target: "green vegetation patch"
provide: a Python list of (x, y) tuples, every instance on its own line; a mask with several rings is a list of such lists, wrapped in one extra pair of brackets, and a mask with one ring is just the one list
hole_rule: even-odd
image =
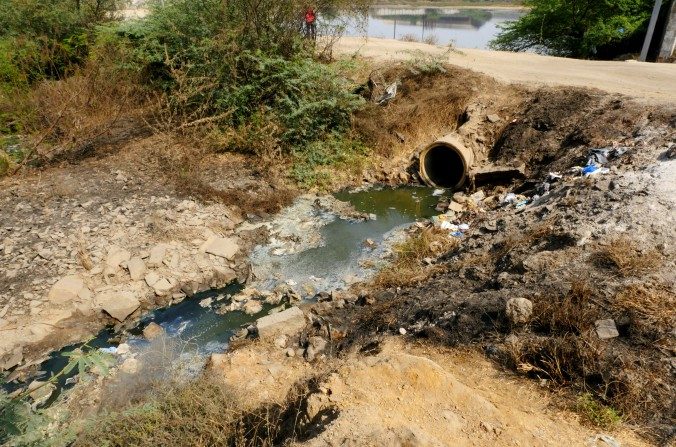
[(589, 58), (608, 57), (629, 52), (631, 43), (645, 30), (654, 2), (650, 0), (621, 0), (609, 1), (587, 0), (576, 1), (564, 0), (524, 0), (523, 5), (530, 8), (527, 14), (516, 21), (506, 23), (498, 36), (491, 44), (494, 49), (513, 51), (535, 50), (539, 52), (560, 56)]

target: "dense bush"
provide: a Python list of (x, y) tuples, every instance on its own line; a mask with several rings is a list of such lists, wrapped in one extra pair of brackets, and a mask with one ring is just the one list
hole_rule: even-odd
[(650, 17), (653, 4), (651, 0), (524, 0), (524, 6), (530, 8), (527, 14), (518, 20), (506, 24), (499, 35), (492, 43), (492, 47), (496, 49), (514, 51), (535, 50), (541, 52), (560, 56), (579, 57), (599, 57), (602, 53), (606, 57), (613, 57), (605, 48), (612, 47), (613, 53), (627, 53), (632, 49), (621, 43), (628, 43), (636, 33), (641, 33)]
[[(217, 151), (236, 151), (270, 157), (289, 156), (308, 171), (346, 157), (321, 155), (312, 159), (313, 147), (324, 154), (340, 146), (341, 155), (347, 148), (364, 149), (348, 139), (344, 144), (339, 140), (349, 133), (353, 111), (364, 101), (355, 94), (333, 66), (318, 61), (316, 43), (303, 38), (303, 14), (307, 5), (304, 1), (252, 0), (149, 0), (149, 15), (142, 19), (109, 23), (120, 0), (13, 0), (0, 0), (1, 7), (13, 10), (0, 19), (7, 28), (0, 33), (0, 45), (12, 49), (0, 55), (0, 77), (5, 95), (0, 104), (2, 128), (16, 127), (18, 113), (6, 104), (17, 104), (7, 92), (21, 90), (63, 92), (75, 105), (83, 95), (87, 106), (100, 103), (88, 98), (100, 96), (100, 79), (110, 79), (117, 86), (102, 94), (110, 98), (124, 96), (113, 92), (133, 92), (133, 96), (144, 103), (147, 123), (163, 132), (179, 132)], [(70, 138), (70, 112), (64, 118), (61, 107), (28, 101), (37, 112), (30, 128), (51, 128), (47, 144), (58, 144), (58, 139), (69, 135), (68, 141), (79, 141), (83, 138)], [(314, 4), (319, 11), (356, 10), (369, 1), (322, 0)], [(52, 84), (35, 82), (42, 79), (62, 79), (71, 74), (78, 76)], [(326, 139), (336, 142), (328, 150), (317, 143)], [(110, 110), (121, 109), (114, 104), (108, 104)], [(89, 110), (86, 121), (96, 114)], [(22, 96), (36, 98), (35, 93)], [(96, 135), (97, 131), (83, 133)]]
[(331, 66), (317, 62), (313, 56), (313, 44), (303, 40), (301, 31), (303, 4), (299, 2), (260, 1), (180, 0), (167, 0), (163, 3), (154, 3), (149, 17), (143, 20), (122, 25), (119, 29), (120, 45), (131, 49), (127, 64), (142, 74), (141, 81), (160, 102), (156, 124), (174, 130), (206, 133), (210, 142), (219, 149), (266, 155), (294, 154), (301, 162), (322, 139), (338, 139), (350, 129), (352, 112), (361, 104), (361, 98), (350, 91), (341, 78)]

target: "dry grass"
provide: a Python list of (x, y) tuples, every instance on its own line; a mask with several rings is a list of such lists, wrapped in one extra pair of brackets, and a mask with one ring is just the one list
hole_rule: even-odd
[(570, 333), (579, 335), (591, 329), (600, 315), (599, 309), (595, 302), (595, 290), (592, 285), (582, 280), (572, 283), (569, 292), (561, 297), (553, 297), (547, 296), (534, 301), (534, 319), (532, 325), (539, 331), (545, 331), (552, 334), (565, 335)]
[(631, 284), (618, 293), (613, 304), (616, 308), (629, 313), (633, 325), (643, 334), (655, 333), (656, 331), (666, 333), (676, 327), (676, 295), (665, 285), (658, 286), (642, 284)]
[(63, 80), (42, 82), (30, 94), (31, 108), (35, 110), (34, 131), (35, 151), (28, 156), (44, 162), (54, 160), (69, 159), (73, 160), (93, 155), (99, 146), (125, 141), (137, 134), (142, 133), (144, 126), (140, 118), (143, 106), (132, 82), (119, 72), (112, 72), (104, 66), (91, 65), (83, 69), (76, 75)]
[(400, 36), (399, 40), (405, 42), (420, 42), (420, 39), (416, 36), (412, 34), (405, 34), (401, 36)]
[[(432, 72), (423, 68), (415, 70), (411, 64), (403, 63), (393, 67), (374, 70), (370, 76), (370, 99), (378, 99), (386, 87), (396, 81), (400, 82), (396, 98), (385, 107), (370, 103), (355, 113), (354, 126), (357, 133), (376, 154), (387, 157), (395, 156), (423, 144), (429, 144), (431, 136), (448, 133), (456, 129), (460, 119), (474, 93), (472, 89), (481, 82), (480, 77), (470, 72), (450, 67), (444, 67), (445, 73), (437, 71)], [(422, 61), (422, 65), (441, 67), (441, 63), (434, 61)], [(463, 78), (463, 87), (458, 89), (458, 78)]]
[(375, 285), (380, 288), (399, 287), (421, 282), (430, 276), (435, 270), (434, 266), (426, 266), (424, 262), (425, 258), (434, 258), (449, 251), (460, 244), (458, 239), (449, 237), (448, 232), (432, 229), (425, 229), (394, 247), (395, 259), (393, 263), (380, 271), (374, 281)]
[(594, 254), (592, 258), (595, 264), (600, 267), (615, 271), (624, 277), (637, 276), (653, 271), (660, 267), (663, 263), (663, 259), (659, 252), (654, 249), (646, 251), (642, 251), (637, 244), (626, 236), (621, 236), (608, 242), (608, 244), (602, 247)]
[(276, 213), (284, 207), (290, 205), (296, 195), (295, 191), (282, 186), (272, 191), (268, 194), (252, 194), (247, 190), (237, 189), (220, 190), (210, 185), (195, 175), (181, 175), (177, 180), (176, 185), (178, 192), (187, 196), (199, 198), (203, 200), (223, 203), (227, 205), (236, 205), (246, 213), (254, 213), (258, 214), (262, 213), (272, 214)]
[(431, 45), (435, 46), (439, 44), (439, 37), (433, 34), (426, 37), (425, 38), (423, 42), (429, 45)]
[(284, 401), (280, 403), (270, 403), (261, 407), (250, 404), (251, 398), (235, 391), (213, 377), (205, 376), (182, 386), (169, 388), (151, 400), (123, 411), (105, 414), (90, 422), (80, 434), (73, 446), (164, 446), (168, 447), (197, 446), (265, 446), (284, 445), (295, 440), (301, 441), (311, 438), (336, 416), (335, 410), (331, 408), (324, 410), (311, 419), (307, 415), (307, 397), (316, 391), (318, 380), (313, 378), (297, 383)]
[[(534, 297), (534, 313), (530, 333), (523, 333), (516, 343), (505, 345), (506, 360), (509, 366), (520, 372), (540, 379), (544, 378), (559, 386), (573, 386), (584, 393), (575, 407), (587, 422), (607, 429), (622, 418), (630, 422), (641, 422), (657, 429), (651, 436), (664, 436), (665, 422), (669, 417), (673, 392), (668, 379), (668, 366), (663, 361), (658, 344), (676, 324), (676, 308), (673, 296), (666, 287), (654, 287), (643, 285), (631, 285), (622, 290), (608, 307), (598, 289), (588, 282), (580, 280), (573, 283), (568, 293), (559, 297), (544, 294), (540, 297)], [(615, 340), (600, 340), (594, 330), (594, 321), (613, 316), (620, 327), (621, 311), (629, 314), (629, 333)]]

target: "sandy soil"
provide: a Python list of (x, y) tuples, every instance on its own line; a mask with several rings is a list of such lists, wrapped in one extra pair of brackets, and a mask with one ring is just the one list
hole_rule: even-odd
[(448, 52), (448, 48), (413, 42), (403, 42), (390, 39), (343, 37), (336, 48), (339, 54), (346, 55), (358, 54), (365, 57), (381, 60), (402, 60), (411, 58), (414, 53), (422, 52), (434, 55), (445, 55), (449, 63), (474, 70), (491, 76), (503, 82), (523, 84), (559, 86), (563, 85), (594, 88), (660, 103), (672, 103), (676, 97), (676, 64), (656, 64), (652, 63), (578, 60), (532, 54), (466, 49)]
[[(474, 352), (454, 352), (429, 346), (405, 344), (400, 338), (389, 338), (384, 344), (383, 349), (377, 356), (359, 357), (348, 360), (320, 386), (320, 392), (308, 397), (308, 410), (311, 414), (323, 408), (334, 406), (338, 408), (338, 416), (321, 435), (304, 445), (313, 446), (471, 446), (480, 445), (507, 446), (522, 445), (537, 446), (578, 445), (603, 446), (603, 442), (597, 442), (599, 432), (581, 425), (572, 413), (555, 409), (534, 384), (526, 384), (497, 370), (487, 361)], [(638, 446), (647, 445), (628, 432), (614, 432), (612, 436), (624, 446)]]

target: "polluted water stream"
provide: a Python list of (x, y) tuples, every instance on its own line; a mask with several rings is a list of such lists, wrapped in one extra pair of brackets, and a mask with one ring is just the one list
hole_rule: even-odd
[[(253, 227), (264, 225), (270, 230), (269, 242), (254, 249), (251, 258), (255, 279), (246, 287), (262, 291), (270, 291), (281, 285), (294, 289), (304, 300), (311, 300), (317, 292), (344, 289), (352, 283), (368, 279), (384, 264), (394, 245), (405, 237), (403, 230), (410, 223), (436, 215), (435, 207), (438, 201), (431, 188), (418, 187), (376, 188), (354, 191), (343, 191), (327, 197), (303, 196), (271, 221), (257, 224), (244, 224)], [(135, 328), (125, 333), (115, 333), (109, 327), (87, 343), (70, 346), (52, 354), (40, 367), (36, 380), (45, 381), (59, 374), (70, 361), (65, 353), (80, 349), (85, 352), (95, 350), (110, 354), (117, 363), (130, 358), (143, 362), (153, 348), (153, 342), (146, 341), (141, 332), (151, 321), (161, 326), (166, 335), (163, 339), (172, 341), (172, 368), (180, 367), (184, 375), (198, 375), (210, 354), (225, 351), (232, 336), (261, 317), (280, 308), (266, 303), (260, 312), (252, 316), (240, 310), (223, 311), (244, 288), (237, 283), (224, 288), (201, 293), (167, 308), (156, 310), (146, 315)], [(78, 367), (54, 380), (54, 390), (42, 405), (50, 405), (63, 390), (72, 386), (78, 379)], [(4, 388), (9, 392), (22, 388), (22, 383), (10, 382)], [(349, 204), (351, 213), (345, 213), (336, 204)], [(120, 343), (123, 338), (125, 350), (121, 353)]]

